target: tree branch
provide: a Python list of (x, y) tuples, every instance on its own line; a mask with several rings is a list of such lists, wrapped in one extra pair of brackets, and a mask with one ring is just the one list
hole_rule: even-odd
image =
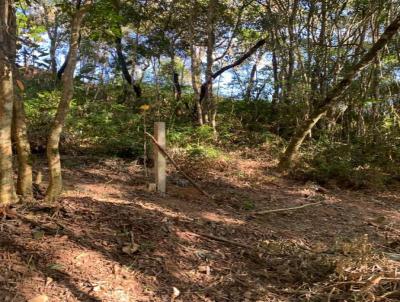
[(200, 102), (202, 101), (207, 94), (208, 93), (207, 88), (209, 83), (214, 79), (215, 79), (226, 71), (231, 69), (241, 64), (247, 59), (253, 55), (259, 48), (266, 44), (267, 40), (265, 39), (261, 39), (254, 45), (244, 54), (238, 59), (234, 62), (228, 65), (223, 67), (219, 70), (216, 72), (212, 74), (212, 77), (202, 84), (201, 89), (200, 98)]

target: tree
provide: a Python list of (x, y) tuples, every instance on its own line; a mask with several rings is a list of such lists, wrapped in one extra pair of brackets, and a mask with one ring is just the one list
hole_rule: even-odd
[(370, 63), (374, 60), (380, 50), (386, 46), (389, 41), (390, 41), (400, 28), (400, 16), (398, 14), (377, 41), (373, 45), (370, 49), (357, 63), (350, 67), (348, 71), (338, 83), (328, 92), (326, 97), (321, 101), (319, 106), (314, 111), (311, 115), (298, 129), (291, 139), (287, 148), (280, 161), (279, 166), (281, 169), (285, 169), (291, 166), (306, 136), (323, 116), (326, 115), (329, 110), (337, 104), (338, 99), (349, 86), (356, 75)]
[(27, 132), (27, 128), (24, 105), (22, 98), (22, 95), (25, 88), (21, 80), (16, 62), (17, 52), (17, 23), (15, 11), (12, 11), (11, 14), (9, 31), (10, 29), (10, 58), (15, 85), (14, 86), (19, 88), (19, 93), (14, 91), (12, 132), (16, 147), (18, 163), (18, 174), (16, 190), (17, 194), (21, 196), (23, 200), (28, 200), (32, 199), (32, 173), (31, 150)]
[(13, 178), (12, 156), (11, 139), (12, 114), (13, 106), (13, 85), (12, 64), (10, 57), (9, 49), (12, 43), (11, 32), (8, 30), (12, 22), (13, 8), (13, 3), (8, 0), (1, 0), (0, 3), (0, 204), (6, 204), (16, 202), (16, 196)]
[(83, 18), (90, 7), (90, 1), (82, 6), (78, 0), (76, 11), (73, 13), (71, 21), (70, 38), (70, 45), (67, 64), (62, 77), (62, 95), (49, 135), (47, 143), (47, 156), (50, 174), (50, 179), (45, 198), (46, 202), (54, 202), (58, 198), (62, 191), (62, 183), (61, 162), (59, 148), (60, 138), (69, 108), (74, 92), (74, 88), (73, 79), (78, 57), (80, 31)]

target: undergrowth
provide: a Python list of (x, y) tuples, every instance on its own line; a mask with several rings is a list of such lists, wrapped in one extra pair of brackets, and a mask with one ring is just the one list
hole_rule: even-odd
[[(241, 153), (242, 158), (259, 159), (268, 156), (274, 159), (278, 159), (294, 131), (296, 121), (293, 116), (299, 108), (288, 108), (287, 116), (277, 115), (270, 102), (266, 100), (249, 102), (232, 99), (218, 98), (217, 136), (209, 125), (198, 126), (188, 108), (194, 106), (192, 96), (187, 95), (178, 103), (174, 102), (167, 90), (161, 92), (165, 97), (158, 103), (154, 99), (152, 87), (144, 87), (144, 102), (150, 103), (150, 109), (145, 112), (139, 109), (141, 104), (132, 100), (118, 81), (115, 85), (105, 85), (94, 90), (88, 88), (82, 83), (76, 82), (75, 97), (71, 104), (71, 109), (61, 139), (61, 149), (63, 153), (102, 155), (134, 159), (144, 155), (144, 131), (152, 132), (154, 121), (165, 121), (167, 125), (168, 148), (188, 160), (194, 165), (207, 163), (211, 168), (213, 162), (221, 163), (230, 161), (229, 152), (236, 151)], [(309, 180), (322, 184), (357, 189), (371, 188), (380, 189), (397, 184), (400, 179), (400, 143), (398, 134), (393, 129), (394, 125), (382, 124), (373, 132), (360, 138), (354, 133), (348, 133), (347, 139), (339, 139), (343, 135), (328, 136), (325, 127), (318, 128), (312, 140), (307, 141), (302, 148), (302, 156), (298, 166), (290, 174), (294, 179)], [(58, 84), (39, 77), (26, 85), (28, 89), (24, 92), (27, 119), (29, 123), (29, 135), (33, 152), (44, 153), (48, 134), (60, 97), (60, 91)], [(152, 157), (151, 142), (147, 140), (147, 156)], [(178, 108), (181, 112), (178, 116), (175, 112)]]

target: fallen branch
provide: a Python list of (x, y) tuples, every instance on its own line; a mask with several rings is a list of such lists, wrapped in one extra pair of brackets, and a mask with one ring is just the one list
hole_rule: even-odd
[(200, 187), (190, 176), (183, 171), (173, 159), (161, 145), (159, 145), (157, 141), (150, 133), (146, 132), (145, 133), (146, 135), (150, 137), (155, 145), (161, 152), (164, 156), (168, 158), (168, 159), (178, 171), (201, 193), (211, 199), (215, 199), (214, 198)]
[(380, 225), (371, 221), (369, 221), (368, 224), (378, 228), (384, 231), (390, 231), (399, 235), (400, 235), (400, 230), (395, 228), (388, 225)]
[(311, 206), (321, 205), (322, 204), (322, 200), (321, 202), (312, 203), (299, 206), (295, 207), (286, 208), (282, 208), (269, 210), (264, 210), (251, 213), (254, 215), (260, 215), (265, 214), (278, 212), (282, 212), (296, 210), (304, 208)]
[(394, 297), (394, 298), (399, 297), (400, 297), (400, 290), (396, 290), (388, 292), (387, 292), (384, 294), (378, 297), (380, 299), (376, 301), (378, 301), (385, 300), (383, 299)]

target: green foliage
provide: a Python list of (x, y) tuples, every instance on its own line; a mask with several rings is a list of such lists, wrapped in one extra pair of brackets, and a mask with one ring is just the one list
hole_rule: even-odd
[[(100, 153), (105, 153), (117, 156), (128, 157), (135, 157), (143, 153), (143, 116), (139, 113), (133, 111), (132, 106), (129, 102), (118, 103), (120, 96), (120, 89), (110, 89), (103, 87), (109, 95), (110, 102), (102, 100), (93, 100), (95, 91), (86, 92), (85, 87), (78, 83), (75, 90), (75, 97), (70, 104), (70, 110), (62, 137), (62, 148), (64, 152), (69, 149), (76, 150)], [(62, 93), (58, 87), (53, 90), (46, 90), (46, 82), (37, 81), (26, 91), (25, 98), (26, 113), (29, 124), (30, 139), (34, 148), (43, 149)], [(40, 87), (42, 82), (44, 87)]]
[(184, 150), (188, 157), (194, 160), (211, 160), (220, 159), (224, 157), (224, 152), (217, 147), (214, 143), (214, 135), (212, 127), (204, 125), (200, 127), (189, 126), (177, 127), (175, 129), (171, 129), (168, 133), (168, 139), (171, 144), (175, 146), (179, 147)]
[(196, 145), (190, 145), (188, 146), (187, 147), (187, 152), (190, 158), (197, 159), (209, 159), (213, 160), (214, 159), (218, 159), (222, 158), (223, 154), (221, 151), (216, 148), (212, 146)]
[(184, 147), (191, 144), (210, 144), (213, 140), (213, 128), (207, 125), (204, 125), (200, 127), (183, 125), (184, 126), (177, 126), (169, 130), (168, 134), (168, 138), (171, 143), (177, 146)]
[(55, 114), (61, 95), (60, 91), (56, 90), (52, 91), (42, 90), (44, 91), (35, 91), (35, 89), (30, 89), (24, 94), (25, 102), (25, 107), (26, 115), (29, 125), (29, 135), (32, 142), (32, 146), (34, 150), (37, 148), (43, 149), (46, 143), (47, 136), (50, 130), (51, 124)]
[(352, 142), (351, 144), (337, 143), (321, 140), (312, 147), (308, 146), (302, 166), (293, 173), (298, 176), (301, 175), (306, 178), (325, 185), (334, 184), (356, 189), (371, 188), (381, 189), (394, 182), (393, 176), (399, 174), (400, 170), (398, 166), (394, 164), (394, 157), (400, 155), (398, 150), (396, 154), (388, 150), (388, 145), (379, 146), (374, 143), (368, 144), (361, 142)]
[(255, 205), (254, 201), (253, 201), (249, 199), (245, 199), (242, 205), (242, 208), (245, 210), (250, 211), (255, 209)]

